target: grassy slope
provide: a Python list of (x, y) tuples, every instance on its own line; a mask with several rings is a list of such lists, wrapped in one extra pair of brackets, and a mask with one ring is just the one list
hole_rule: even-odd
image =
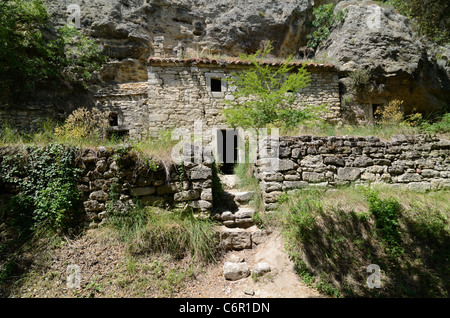
[[(285, 196), (283, 206), (278, 213), (271, 217), (271, 222), (282, 228), (287, 240), (287, 250), (296, 264), (297, 270), (304, 282), (316, 287), (322, 292), (330, 295), (353, 297), (363, 296), (378, 297), (448, 297), (450, 289), (449, 281), (450, 273), (448, 265), (450, 249), (450, 191), (444, 191), (421, 193), (386, 187), (379, 187), (377, 195), (382, 203), (391, 202), (399, 202), (400, 209), (394, 213), (398, 225), (394, 229), (400, 233), (394, 240), (390, 240), (380, 226), (379, 217), (375, 216), (363, 189), (346, 188), (330, 191), (318, 190), (298, 191)], [(378, 264), (381, 270), (381, 288), (369, 289), (365, 282), (370, 274), (366, 270), (369, 264)], [(393, 205), (384, 205), (386, 210)]]

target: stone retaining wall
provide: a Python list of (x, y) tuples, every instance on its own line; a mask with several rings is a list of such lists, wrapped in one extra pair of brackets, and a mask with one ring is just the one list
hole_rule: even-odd
[[(78, 185), (78, 189), (82, 195), (83, 207), (86, 214), (86, 223), (99, 222), (107, 215), (106, 208), (107, 202), (114, 202), (115, 210), (125, 210), (130, 206), (134, 206), (133, 199), (139, 198), (144, 205), (175, 206), (182, 208), (190, 207), (196, 212), (209, 216), (212, 208), (212, 172), (211, 165), (188, 163), (187, 160), (185, 165), (166, 164), (160, 161), (156, 162), (142, 160), (132, 153), (121, 150), (100, 147), (96, 149), (83, 149), (81, 155), (80, 164), (84, 171)], [(116, 200), (110, 201), (112, 195), (116, 195)]]
[[(107, 217), (108, 205), (112, 204), (115, 211), (124, 212), (135, 206), (139, 201), (144, 205), (153, 205), (163, 207), (175, 207), (183, 210), (192, 208), (194, 215), (207, 216), (211, 214), (213, 198), (212, 191), (212, 179), (213, 175), (212, 162), (194, 163), (193, 158), (183, 152), (183, 164), (166, 163), (137, 155), (133, 150), (125, 146), (118, 146), (114, 148), (101, 147), (78, 149), (74, 166), (80, 168), (81, 172), (76, 183), (77, 188), (80, 194), (79, 217), (77, 221), (87, 226), (95, 226)], [(8, 201), (11, 196), (20, 194), (22, 189), (14, 184), (2, 184), (0, 195)], [(21, 151), (26, 159), (28, 149), (13, 146), (0, 147), (0, 153), (11, 154)], [(28, 177), (20, 173), (16, 176), (23, 179)]]
[[(284, 192), (309, 186), (330, 187), (353, 184), (384, 183), (391, 186), (404, 186), (413, 190), (434, 190), (450, 188), (450, 141), (427, 136), (393, 136), (389, 141), (383, 141), (375, 137), (323, 137), (299, 136), (297, 137), (280, 137), (279, 146), (279, 160), (274, 147), (268, 151), (266, 156), (259, 155), (256, 165), (255, 173), (260, 182), (260, 186), (266, 210), (271, 211), (277, 207), (277, 201)], [(278, 169), (272, 169), (269, 163), (277, 159)]]

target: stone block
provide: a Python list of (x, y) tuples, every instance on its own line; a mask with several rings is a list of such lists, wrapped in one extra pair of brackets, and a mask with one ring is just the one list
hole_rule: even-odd
[(422, 181), (423, 177), (420, 175), (416, 173), (404, 173), (404, 174), (399, 176), (397, 180), (402, 183), (417, 182)]
[(335, 156), (331, 156), (329, 157), (324, 157), (323, 162), (328, 165), (343, 166), (345, 166), (345, 161), (343, 158)]
[(196, 200), (200, 198), (200, 194), (199, 191), (195, 190), (189, 190), (185, 191), (182, 191), (174, 194), (174, 200), (179, 202), (182, 201), (189, 201)]
[(93, 212), (100, 211), (104, 210), (105, 206), (104, 204), (99, 202), (96, 200), (91, 200), (87, 201), (84, 201), (83, 203), (84, 207), (87, 212)]
[(270, 192), (282, 190), (282, 184), (277, 182), (261, 182), (260, 184), (262, 191), (266, 192)]
[(337, 174), (337, 179), (342, 180), (350, 181), (354, 181), (358, 179), (361, 173), (361, 172), (360, 168), (346, 167), (342, 168), (339, 168)]
[(190, 178), (193, 180), (203, 180), (212, 178), (212, 172), (211, 168), (204, 166), (200, 167), (198, 167), (191, 170), (190, 173)]
[(95, 200), (103, 202), (107, 201), (109, 196), (108, 195), (105, 191), (99, 190), (100, 191), (95, 191), (90, 194), (89, 197), (90, 200)]
[(358, 157), (354, 160), (353, 165), (356, 167), (365, 167), (373, 165), (374, 162), (370, 157), (364, 156), (360, 157)]
[(313, 182), (315, 183), (325, 181), (325, 175), (324, 173), (310, 172), (303, 172), (302, 177), (304, 181)]
[(143, 196), (147, 196), (155, 193), (156, 192), (156, 188), (154, 187), (136, 187), (138, 188), (134, 188), (130, 189), (130, 193), (132, 196), (136, 196), (138, 197)]
[(241, 229), (231, 229), (227, 228), (222, 230), (220, 233), (220, 240), (222, 245), (227, 249), (237, 250), (248, 249), (252, 249), (251, 233), (245, 230)]
[(229, 262), (225, 262), (224, 266), (223, 267), (223, 271), (224, 277), (228, 280), (234, 281), (245, 278), (249, 276), (250, 276), (250, 270), (248, 265), (244, 262), (237, 263)]
[(206, 189), (203, 189), (201, 193), (201, 197), (200, 195), (201, 200), (213, 201), (211, 200), (213, 200), (212, 189), (210, 188)]
[(198, 201), (193, 201), (189, 202), (189, 206), (195, 209), (199, 209), (204, 210), (211, 209), (212, 207), (212, 203), (208, 201), (204, 200), (196, 200)]
[(251, 274), (257, 276), (257, 277), (262, 276), (267, 273), (271, 271), (271, 266), (266, 262), (260, 262), (256, 264), (251, 271)]
[(262, 172), (261, 176), (262, 180), (267, 181), (279, 181), (277, 182), (283, 181), (284, 178), (282, 173), (278, 172), (268, 171), (270, 172)]
[(283, 184), (283, 190), (288, 190), (304, 188), (308, 186), (308, 182), (304, 181), (284, 181)]

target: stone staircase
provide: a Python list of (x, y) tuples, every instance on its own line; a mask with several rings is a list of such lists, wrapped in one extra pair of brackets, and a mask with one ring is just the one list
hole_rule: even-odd
[(228, 250), (237, 250), (250, 249), (263, 242), (265, 233), (255, 225), (253, 217), (256, 212), (254, 208), (249, 205), (254, 196), (254, 191), (240, 191), (236, 188), (235, 175), (221, 175), (221, 181), (224, 187), (223, 206), (218, 209), (216, 217), (222, 224), (218, 229), (222, 246)]

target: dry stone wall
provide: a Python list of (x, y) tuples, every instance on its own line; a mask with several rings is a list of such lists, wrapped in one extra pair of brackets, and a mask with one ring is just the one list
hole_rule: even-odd
[[(278, 200), (283, 193), (292, 190), (311, 186), (320, 187), (332, 187), (341, 185), (382, 183), (395, 187), (403, 186), (413, 190), (437, 190), (450, 188), (450, 141), (428, 136), (401, 136), (392, 136), (389, 141), (382, 141), (376, 137), (315, 137), (309, 136), (287, 137), (280, 137), (279, 144), (279, 151), (275, 151), (276, 147), (270, 148), (270, 139), (266, 140), (267, 155), (259, 155), (255, 168), (255, 173), (260, 182), (261, 191), (266, 211), (276, 210)], [(273, 165), (275, 159), (278, 166)]]
[(212, 172), (211, 165), (206, 162), (199, 164), (195, 164), (186, 159), (185, 164), (181, 165), (170, 164), (159, 161), (147, 161), (141, 159), (131, 152), (123, 148), (110, 148), (100, 147), (96, 149), (84, 149), (81, 154), (80, 165), (84, 170), (77, 186), (81, 194), (86, 225), (97, 224), (107, 217), (107, 204), (114, 204), (114, 211), (125, 211), (131, 207), (135, 206), (136, 199), (140, 200), (143, 205), (174, 206), (182, 208), (191, 207), (195, 213), (209, 215), (212, 208)]

